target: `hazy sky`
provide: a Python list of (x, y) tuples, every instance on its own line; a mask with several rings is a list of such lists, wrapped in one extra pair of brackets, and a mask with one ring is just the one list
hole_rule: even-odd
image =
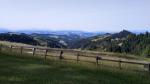
[(75, 30), (94, 31), (119, 31), (123, 29), (134, 30), (150, 30), (150, 0), (0, 0), (0, 28), (7, 28), (13, 30), (33, 29), (52, 30)]

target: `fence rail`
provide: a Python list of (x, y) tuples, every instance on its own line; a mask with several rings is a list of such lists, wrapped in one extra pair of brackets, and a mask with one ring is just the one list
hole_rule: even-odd
[[(46, 48), (31, 46), (17, 46), (11, 45), (7, 47), (8, 46), (4, 46), (0, 45), (0, 50), (1, 52), (4, 47), (10, 48), (11, 53), (13, 50), (14, 49), (20, 49), (18, 50), (21, 54), (25, 53), (29, 53), (33, 55), (37, 55), (36, 51), (38, 51), (38, 50), (43, 52), (43, 54), (39, 54), (44, 56), (44, 58), (45, 62), (47, 58), (47, 56), (55, 57), (59, 57), (60, 60), (64, 59), (65, 60), (76, 60), (78, 64), (79, 60), (80, 61), (92, 63), (95, 63), (97, 65), (99, 65), (99, 63), (101, 60), (114, 62), (118, 62), (119, 69), (122, 69), (122, 63), (135, 64), (139, 65), (143, 65), (147, 67), (147, 71), (149, 71), (150, 73), (150, 63), (148, 62), (143, 61), (131, 60), (121, 60), (123, 59), (116, 60), (118, 59), (105, 58), (101, 57), (99, 53), (95, 53), (91, 52), (90, 54), (95, 54), (93, 55), (87, 55), (87, 52), (83, 51), (85, 52), (81, 51), (72, 49), (62, 49), (50, 48)], [(74, 53), (76, 57), (75, 59), (66, 58), (65, 59), (63, 55), (64, 53), (65, 52), (69, 52)], [(78, 59), (81, 57), (94, 58), (95, 60), (95, 62), (94, 61), (82, 60)], [(49, 55), (47, 54), (53, 52), (51, 51), (55, 51), (59, 52), (58, 51), (60, 52), (56, 54), (59, 54), (56, 56)], [(25, 52), (25, 50), (32, 50), (29, 52)]]

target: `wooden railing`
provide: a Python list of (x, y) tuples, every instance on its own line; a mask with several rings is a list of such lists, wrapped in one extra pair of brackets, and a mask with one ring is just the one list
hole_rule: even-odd
[[(58, 56), (54, 56), (54, 57), (58, 57), (61, 61), (62, 59), (65, 60), (76, 60), (78, 64), (79, 61), (94, 63), (97, 65), (95, 66), (98, 66), (100, 61), (103, 60), (105, 61), (118, 62), (119, 69), (122, 69), (122, 63), (135, 64), (139, 65), (143, 65), (147, 67), (147, 71), (149, 71), (150, 73), (150, 63), (148, 62), (143, 61), (131, 60), (127, 60), (119, 59), (119, 60), (117, 59), (105, 58), (101, 56), (100, 57), (100, 53), (94, 53), (94, 55), (87, 55), (87, 52), (78, 50), (70, 49), (64, 49), (48, 48), (39, 47), (31, 46), (14, 46), (12, 45), (7, 47), (9, 48), (11, 52), (15, 49), (19, 49), (17, 50), (21, 53), (19, 54), (27, 53), (29, 53), (24, 50), (31, 50), (30, 54), (35, 55), (37, 55), (36, 51), (39, 50), (43, 52), (44, 59), (46, 62), (47, 56), (53, 56), (48, 54), (49, 53), (53, 51), (59, 51), (58, 54), (59, 54)], [(63, 57), (64, 53), (65, 52), (71, 52), (75, 54), (76, 58), (77, 59), (73, 59), (65, 58)], [(80, 57), (84, 57), (93, 58), (96, 60), (94, 61), (80, 60)], [(1, 50), (5, 47), (1, 45), (0, 47), (0, 51), (3, 51)]]

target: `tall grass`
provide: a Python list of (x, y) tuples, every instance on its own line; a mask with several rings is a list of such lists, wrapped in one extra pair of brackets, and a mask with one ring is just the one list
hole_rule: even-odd
[(0, 53), (0, 84), (150, 84), (150, 77), (148, 73), (146, 72), (141, 73), (136, 71), (120, 70), (115, 68), (111, 69), (104, 67), (97, 67), (89, 64), (87, 67), (87, 65), (71, 63), (69, 62), (62, 62), (55, 60), (55, 61), (50, 59), (45, 62), (44, 60), (35, 56), (23, 55), (8, 53)]

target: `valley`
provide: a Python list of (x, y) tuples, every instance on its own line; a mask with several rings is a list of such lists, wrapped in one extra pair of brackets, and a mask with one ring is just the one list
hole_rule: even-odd
[(141, 56), (148, 57), (150, 56), (150, 44), (149, 46), (150, 40), (150, 33), (148, 32), (137, 34), (131, 32), (126, 30), (123, 30), (117, 33), (97, 33), (79, 32), (75, 32), (71, 31), (65, 32), (51, 32), (43, 34), (41, 33), (43, 32), (37, 33), (33, 33), (29, 34), (25, 33), (10, 32), (6, 33), (1, 33), (0, 35), (0, 39), (1, 41), (5, 41), (21, 43), (37, 46), (48, 47), (53, 48), (57, 48), (74, 49), (87, 50), (103, 52), (111, 52), (116, 53), (129, 54)]

